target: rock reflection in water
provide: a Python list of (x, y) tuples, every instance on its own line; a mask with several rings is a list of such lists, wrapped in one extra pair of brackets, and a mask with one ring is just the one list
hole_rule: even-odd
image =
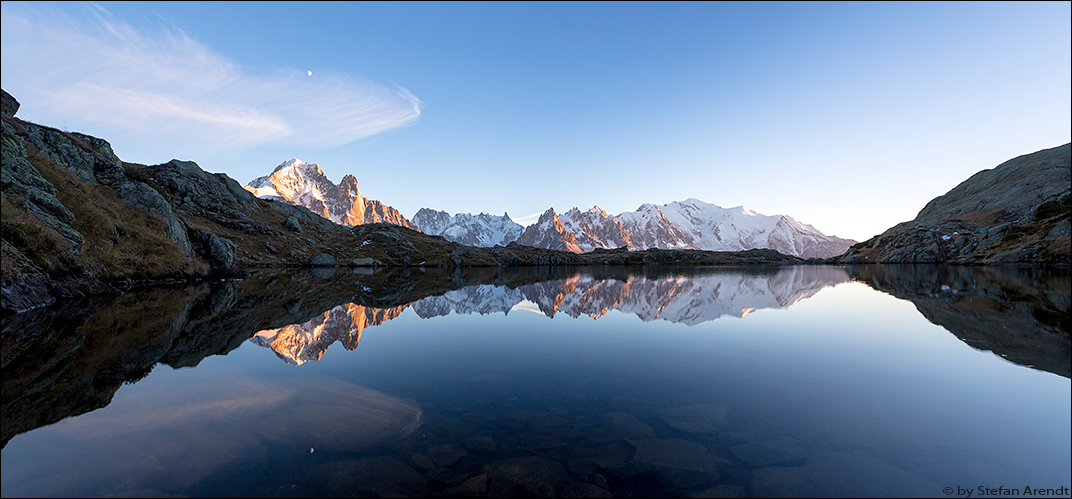
[(949, 331), (962, 341), (979, 350), (990, 351), (1009, 361), (1068, 377), (1072, 376), (1072, 313), (1072, 292), (1068, 270), (1053, 269), (945, 266), (941, 265), (866, 265), (851, 268), (853, 278), (864, 282), (875, 289), (912, 302), (925, 318)]

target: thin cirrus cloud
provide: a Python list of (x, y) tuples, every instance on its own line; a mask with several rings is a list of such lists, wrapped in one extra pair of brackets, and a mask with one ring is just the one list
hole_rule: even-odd
[(79, 19), (50, 8), (3, 9), (3, 81), (13, 81), (55, 116), (125, 129), (138, 136), (183, 139), (209, 149), (244, 148), (280, 141), (316, 147), (333, 147), (415, 122), (421, 114), (421, 101), (406, 89), (343, 75), (324, 75), (320, 72), (312, 79), (304, 71), (280, 70), (268, 75), (254, 75), (174, 27), (143, 32), (118, 19), (99, 6), (88, 5)]

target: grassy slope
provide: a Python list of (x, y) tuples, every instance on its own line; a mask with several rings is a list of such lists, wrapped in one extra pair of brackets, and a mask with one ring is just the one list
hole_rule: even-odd
[[(82, 247), (76, 251), (57, 231), (28, 212), (25, 199), (13, 194), (3, 193), (2, 233), (4, 241), (29, 258), (33, 265), (55, 277), (67, 275), (87, 274), (105, 280), (125, 278), (146, 279), (173, 276), (203, 276), (209, 268), (205, 262), (186, 258), (179, 247), (163, 235), (164, 222), (156, 213), (121, 202), (118, 194), (108, 186), (91, 183), (57, 164), (25, 139), (23, 143), (30, 162), (44, 178), (56, 188), (56, 198), (75, 216), (71, 226), (85, 238)], [(37, 269), (27, 267), (10, 248), (5, 248), (0, 261), (4, 274), (10, 276)], [(100, 155), (73, 134), (60, 132), (85, 151), (96, 156)], [(20, 119), (4, 116), (3, 120), (24, 134)]]

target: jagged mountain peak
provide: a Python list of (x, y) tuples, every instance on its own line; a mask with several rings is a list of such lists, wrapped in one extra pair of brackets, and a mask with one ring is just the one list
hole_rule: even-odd
[(506, 213), (501, 217), (482, 212), (475, 216), (469, 213), (459, 213), (452, 216), (444, 211), (437, 211), (426, 208), (422, 208), (414, 215), (413, 220), (426, 234), (439, 235), (450, 241), (467, 245), (487, 247), (498, 245), (504, 246), (517, 239), (523, 229), (521, 225), (513, 222)]
[(308, 163), (297, 158), (293, 158), (282, 163), (273, 170), (273, 174), (285, 170), (292, 170), (307, 174), (312, 174), (326, 177), (323, 171), (317, 163)]
[(344, 225), (356, 225), (382, 222), (405, 226), (416, 230), (417, 226), (408, 220), (393, 208), (378, 201), (364, 198), (361, 193), (357, 178), (351, 174), (344, 175), (338, 186), (328, 179), (318, 164), (305, 162), (297, 158), (292, 158), (277, 166), (271, 175), (256, 178), (244, 187), (258, 197), (277, 199), (308, 208), (312, 211), (336, 223)]
[(551, 207), (542, 214), (538, 219), (537, 224), (542, 224), (546, 222), (556, 221), (559, 219), (558, 215), (553, 207)]

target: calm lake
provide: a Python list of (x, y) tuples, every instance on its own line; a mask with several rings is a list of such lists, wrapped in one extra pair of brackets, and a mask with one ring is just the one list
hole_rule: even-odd
[(1065, 270), (898, 266), (695, 269), (483, 269), (259, 271), (247, 279), (131, 292), (115, 300), (85, 300), (8, 317), (3, 323), (2, 497), (25, 496), (745, 497), (756, 496), (968, 496), (986, 488), (1068, 495), (1072, 479), (1072, 388), (1070, 384), (1070, 274)]

